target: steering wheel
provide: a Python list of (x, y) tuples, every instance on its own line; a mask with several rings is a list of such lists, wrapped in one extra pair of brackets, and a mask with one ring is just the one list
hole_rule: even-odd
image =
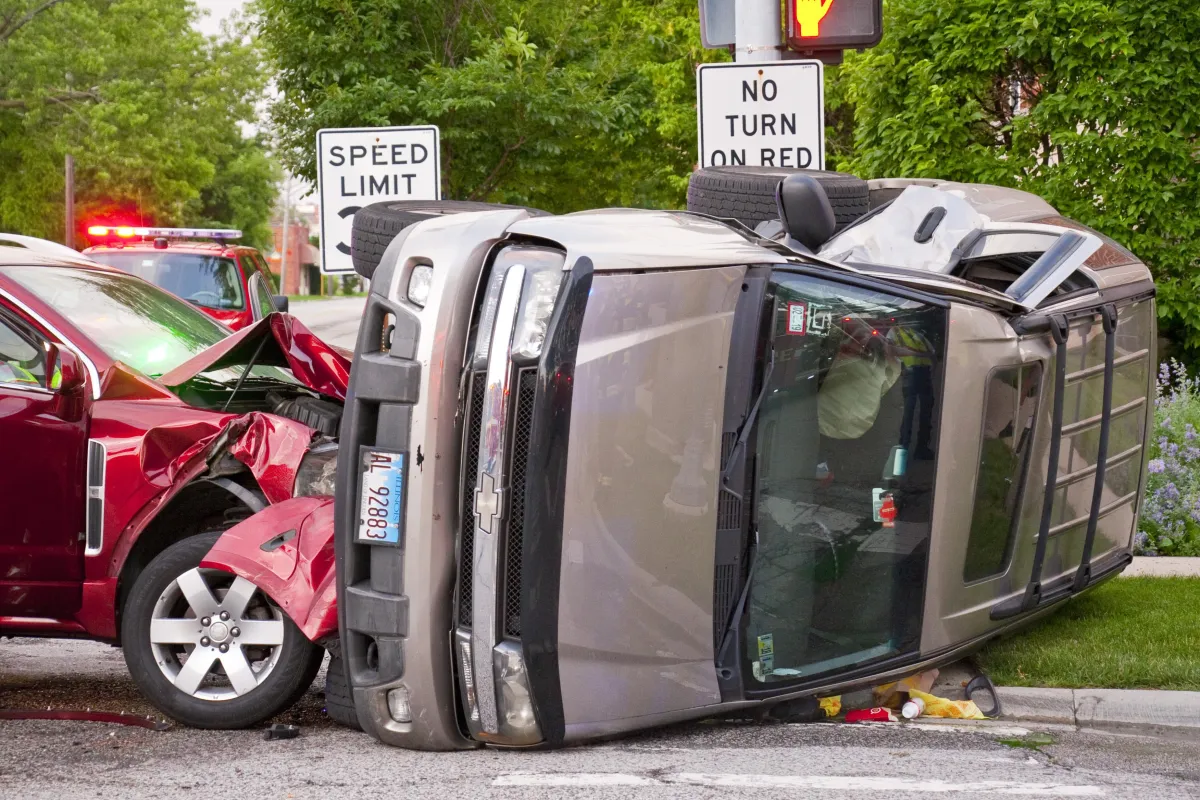
[[(193, 302), (197, 304), (213, 307), (219, 307), (222, 299), (218, 293), (211, 291), (200, 291), (188, 297), (189, 302)], [(212, 302), (206, 302), (204, 298), (212, 298)]]

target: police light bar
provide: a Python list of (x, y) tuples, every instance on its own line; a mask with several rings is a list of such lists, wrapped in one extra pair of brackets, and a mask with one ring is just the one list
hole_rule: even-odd
[(105, 226), (97, 225), (88, 227), (88, 234), (97, 237), (116, 236), (121, 238), (144, 237), (233, 239), (241, 238), (243, 232), (233, 229), (202, 229), (118, 226)]

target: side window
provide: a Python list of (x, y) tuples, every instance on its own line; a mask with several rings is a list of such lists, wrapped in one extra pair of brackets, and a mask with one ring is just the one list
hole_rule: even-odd
[(44, 348), (19, 331), (4, 317), (0, 315), (0, 384), (46, 388), (45, 361), (45, 353)]
[(268, 293), (272, 294), (276, 293), (276, 280), (269, 267), (261, 254), (255, 251), (252, 257), (262, 276), (265, 284), (268, 288)]
[(259, 318), (264, 317), (270, 314), (275, 310), (272, 304), (270, 291), (261, 275), (256, 273), (251, 277), (250, 284), (259, 312)]
[(971, 525), (963, 571), (964, 582), (968, 583), (999, 575), (1007, 568), (1019, 520), (1021, 493), (1025, 480), (1039, 395), (1042, 371), (1040, 363), (998, 368), (989, 379), (985, 397), (983, 437)]

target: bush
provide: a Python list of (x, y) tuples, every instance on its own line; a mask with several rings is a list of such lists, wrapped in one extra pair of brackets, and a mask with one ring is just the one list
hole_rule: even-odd
[(1150, 456), (1146, 494), (1135, 544), (1135, 552), (1140, 555), (1200, 556), (1200, 393), (1200, 377), (1190, 377), (1182, 363), (1172, 360), (1161, 365), (1156, 385), (1154, 429), (1150, 438)]

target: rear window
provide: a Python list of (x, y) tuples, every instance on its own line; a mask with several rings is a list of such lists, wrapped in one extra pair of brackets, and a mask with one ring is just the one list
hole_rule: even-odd
[(239, 271), (233, 259), (202, 254), (152, 251), (128, 251), (124, 252), (100, 252), (88, 254), (95, 260), (140, 277), (198, 306), (222, 310), (244, 310), (245, 298)]

